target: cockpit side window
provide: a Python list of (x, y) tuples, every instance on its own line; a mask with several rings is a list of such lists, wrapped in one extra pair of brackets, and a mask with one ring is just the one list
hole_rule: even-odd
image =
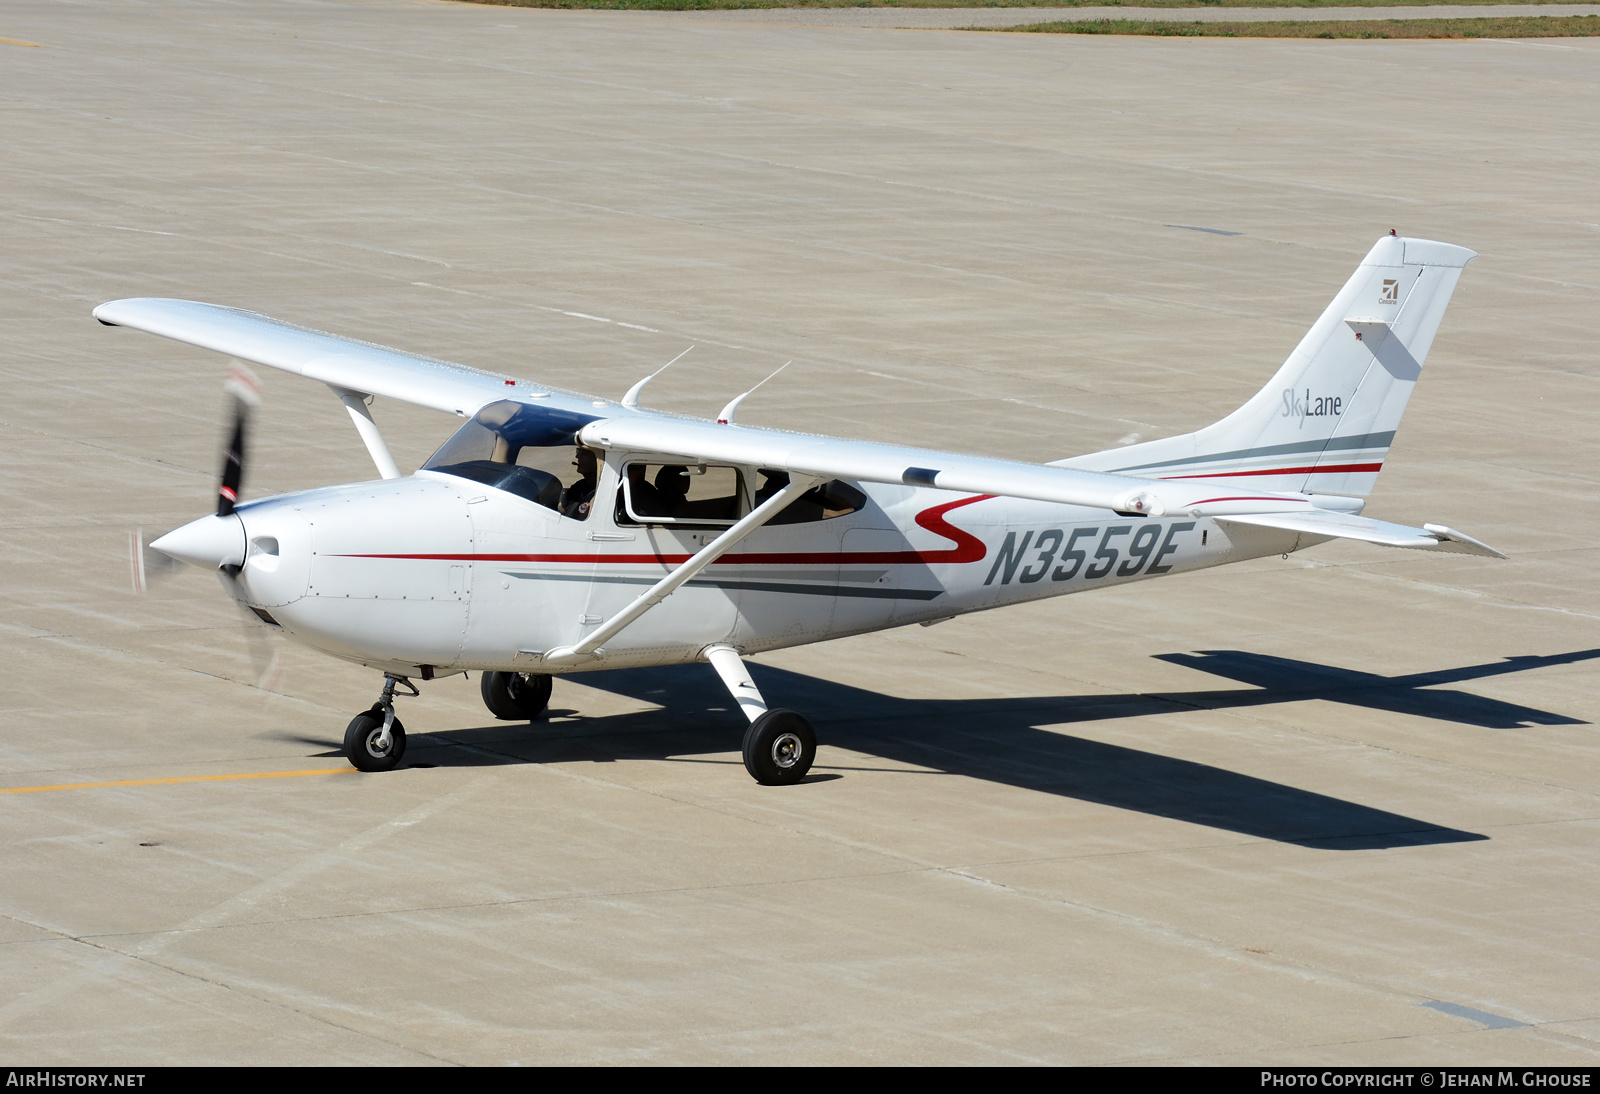
[(657, 524), (702, 527), (723, 527), (732, 525), (745, 513), (743, 479), (739, 469), (730, 466), (667, 464), (631, 462), (623, 467), (623, 488), (618, 495), (615, 519), (621, 525)]

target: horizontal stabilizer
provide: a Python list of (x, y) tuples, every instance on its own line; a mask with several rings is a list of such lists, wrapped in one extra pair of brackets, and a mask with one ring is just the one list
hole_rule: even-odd
[(1293, 531), (1321, 537), (1356, 539), (1386, 546), (1505, 558), (1504, 553), (1480, 541), (1442, 525), (1429, 524), (1416, 528), (1328, 510), (1314, 509), (1309, 511), (1234, 515), (1217, 518), (1223, 521)]

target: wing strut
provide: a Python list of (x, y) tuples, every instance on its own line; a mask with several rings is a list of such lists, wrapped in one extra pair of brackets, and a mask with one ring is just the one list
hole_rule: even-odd
[(570, 665), (603, 656), (602, 646), (703, 570), (724, 553), (773, 517), (801, 494), (823, 481), (818, 478), (794, 475), (789, 483), (659, 581), (618, 613), (574, 645), (553, 648), (545, 652), (542, 660), (547, 664)]
[(370, 413), (368, 402), (373, 396), (329, 383), (330, 389), (341, 399), (383, 479), (397, 479), (403, 477)]

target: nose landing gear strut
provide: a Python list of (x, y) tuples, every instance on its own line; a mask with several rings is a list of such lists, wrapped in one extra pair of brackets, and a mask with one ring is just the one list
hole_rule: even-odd
[(344, 740), (344, 749), (348, 759), (358, 770), (371, 772), (391, 770), (398, 765), (405, 752), (406, 739), (403, 725), (395, 715), (393, 702), (397, 685), (414, 697), (421, 693), (406, 677), (386, 674), (384, 687), (378, 701), (369, 710), (358, 715), (348, 724)]

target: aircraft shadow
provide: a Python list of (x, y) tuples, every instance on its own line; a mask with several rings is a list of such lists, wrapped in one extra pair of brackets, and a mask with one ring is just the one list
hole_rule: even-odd
[[(1475, 841), (1488, 837), (1200, 763), (1087, 739), (1040, 727), (1204, 709), (1226, 709), (1317, 699), (1489, 728), (1586, 724), (1564, 715), (1436, 687), (1440, 685), (1598, 658), (1600, 649), (1525, 658), (1393, 678), (1239, 650), (1159, 655), (1163, 659), (1255, 687), (1162, 693), (941, 700), (903, 699), (754, 662), (751, 669), (769, 704), (801, 710), (818, 726), (820, 743), (876, 756), (928, 772), (961, 775), (1301, 846), (1334, 850), (1362, 850)], [(416, 743), (440, 766), (588, 760), (647, 759), (738, 764), (736, 760), (696, 758), (736, 748), (744, 723), (707, 665), (592, 672), (575, 679), (588, 686), (660, 705), (662, 709), (617, 716), (433, 732)], [(460, 747), (427, 749), (426, 740)]]
[(1157, 655), (1158, 659), (1255, 686), (1259, 691), (1192, 692), (1173, 696), (1174, 700), (1208, 708), (1251, 706), (1309, 699), (1318, 699), (1494, 729), (1522, 728), (1529, 725), (1574, 725), (1587, 723), (1566, 716), (1467, 693), (1433, 689), (1437, 686), (1600, 658), (1600, 648), (1554, 655), (1512, 657), (1496, 662), (1432, 672), (1390, 677), (1268, 655), (1229, 650)]

